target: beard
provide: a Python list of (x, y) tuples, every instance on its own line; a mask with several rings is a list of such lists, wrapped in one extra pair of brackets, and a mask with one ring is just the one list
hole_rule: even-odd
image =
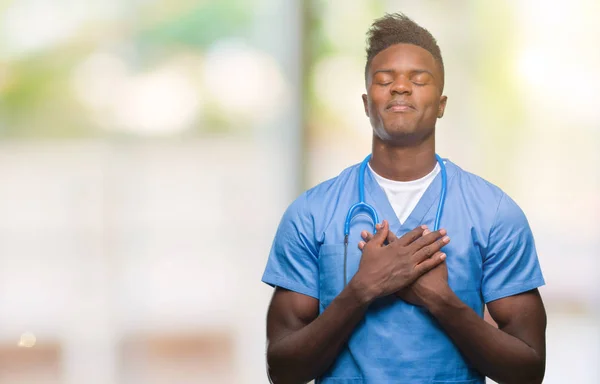
[(373, 134), (381, 141), (396, 146), (413, 146), (425, 141), (433, 135), (435, 131), (435, 127), (419, 127), (414, 122), (402, 121), (394, 121), (384, 125), (382, 121), (378, 126), (373, 126)]

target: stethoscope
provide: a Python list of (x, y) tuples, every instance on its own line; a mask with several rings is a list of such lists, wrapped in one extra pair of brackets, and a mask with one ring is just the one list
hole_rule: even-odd
[[(368, 163), (371, 158), (371, 154), (369, 154), (363, 161), (360, 166), (358, 178), (359, 201), (350, 207), (345, 221), (344, 230), (344, 287), (347, 283), (346, 271), (347, 267), (347, 252), (351, 222), (356, 212), (362, 210), (366, 212), (373, 222), (373, 232), (376, 233), (375, 225), (380, 222), (377, 212), (374, 207), (365, 202), (364, 190), (365, 188), (364, 177)], [(435, 156), (441, 170), (441, 191), (433, 231), (439, 230), (439, 226), (443, 210), (447, 188), (447, 177), (445, 165), (441, 157), (436, 154)]]

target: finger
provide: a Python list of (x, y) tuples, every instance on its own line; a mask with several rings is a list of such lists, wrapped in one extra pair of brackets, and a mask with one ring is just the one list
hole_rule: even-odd
[[(444, 228), (437, 231), (432, 232), (427, 229), (425, 229), (422, 236), (411, 243), (410, 246), (414, 252), (415, 252), (424, 247), (431, 244), (440, 238), (444, 236), (447, 232)], [(428, 231), (428, 233), (424, 232)]]
[[(366, 243), (373, 239), (373, 234), (365, 230), (361, 232), (361, 236)], [(388, 235), (386, 239), (386, 244), (390, 244), (396, 240), (397, 240), (397, 238), (395, 234), (390, 230), (388, 230)], [(380, 230), (380, 225), (377, 225), (377, 230)]]
[(388, 231), (387, 242), (390, 244), (394, 242), (398, 239), (394, 233), (393, 231)]
[(406, 246), (410, 244), (422, 236), (423, 232), (427, 227), (424, 225), (422, 225), (405, 234), (401, 237), (398, 240), (398, 245), (402, 246)]
[[(418, 263), (422, 262), (436, 254), (439, 250), (450, 242), (450, 238), (448, 236), (444, 236), (439, 238), (432, 243), (423, 247), (419, 250), (413, 255), (414, 260)], [(435, 231), (428, 236), (436, 234)]]
[(364, 247), (367, 244), (363, 241), (360, 241), (358, 244), (358, 248), (362, 251)]
[(414, 270), (418, 277), (419, 277), (436, 267), (443, 262), (446, 258), (446, 254), (441, 252), (437, 252), (433, 257), (428, 258), (417, 265)]
[(383, 245), (387, 237), (389, 228), (388, 224), (386, 220), (383, 220), (382, 224), (381, 224), (380, 228), (369, 243), (369, 244), (373, 243), (379, 246)]

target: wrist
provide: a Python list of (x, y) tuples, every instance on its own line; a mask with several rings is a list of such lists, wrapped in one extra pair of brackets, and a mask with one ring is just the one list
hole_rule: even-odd
[(465, 304), (454, 294), (454, 293), (448, 286), (448, 288), (438, 292), (432, 292), (424, 297), (423, 298), (424, 305), (427, 310), (435, 317), (444, 316), (442, 315), (453, 308), (457, 308)]
[(351, 297), (355, 299), (358, 304), (362, 306), (367, 306), (378, 296), (370, 290), (365, 284), (361, 283), (359, 279), (352, 278), (346, 287), (346, 289)]

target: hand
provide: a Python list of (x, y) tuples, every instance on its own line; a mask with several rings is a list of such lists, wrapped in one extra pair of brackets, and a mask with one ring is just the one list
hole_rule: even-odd
[(382, 224), (377, 226), (378, 232), (366, 243), (362, 242), (359, 246), (363, 252), (358, 270), (350, 282), (367, 302), (399, 291), (407, 287), (424, 274), (436, 267), (445, 260), (445, 255), (437, 252), (451, 240), (445, 235), (445, 230), (430, 232), (423, 236), (426, 226), (418, 227), (399, 238), (388, 244), (384, 244), (390, 235), (388, 222), (384, 220)]
[[(448, 273), (446, 263), (440, 263), (432, 269), (421, 276), (410, 286), (395, 292), (396, 296), (411, 304), (424, 307), (428, 306), (429, 301), (441, 296), (449, 289), (448, 282)], [(364, 230), (361, 235), (365, 241), (361, 241), (358, 246), (362, 250), (369, 241), (373, 239), (373, 235)], [(390, 244), (399, 239), (390, 231), (388, 231), (387, 242)], [(427, 229), (423, 230), (423, 236), (429, 235), (432, 232)], [(443, 252), (437, 252), (434, 257), (443, 255)], [(440, 234), (443, 231), (445, 235), (445, 230), (440, 230)]]

